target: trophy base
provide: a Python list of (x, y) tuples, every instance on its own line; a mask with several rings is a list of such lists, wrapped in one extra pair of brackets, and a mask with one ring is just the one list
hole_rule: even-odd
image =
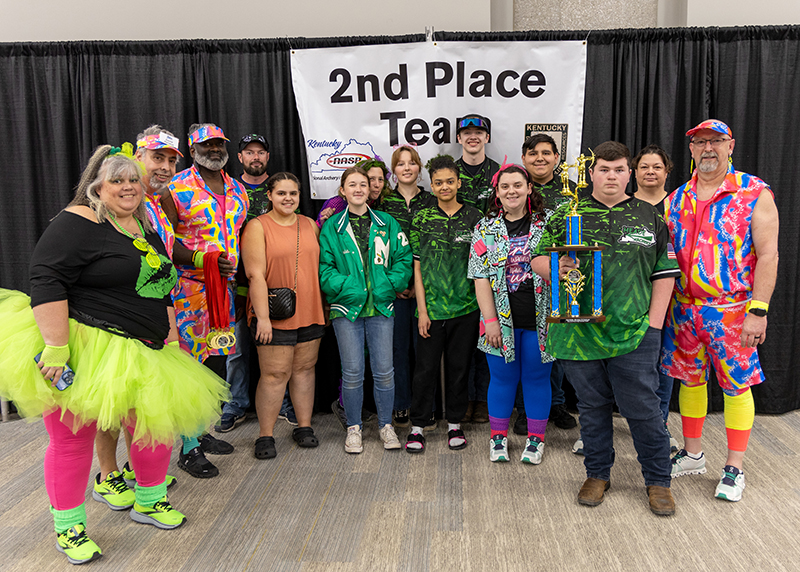
[(599, 323), (605, 321), (606, 317), (603, 315), (598, 316), (590, 315), (568, 316), (558, 316), (556, 317), (550, 316), (546, 318), (546, 323)]

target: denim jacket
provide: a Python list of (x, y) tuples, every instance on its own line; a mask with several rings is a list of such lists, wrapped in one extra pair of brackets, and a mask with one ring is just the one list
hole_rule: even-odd
[[(487, 342), (484, 318), (481, 314), (478, 348), (486, 353), (504, 357), (506, 364), (515, 360), (514, 335), (506, 278), (506, 263), (509, 251), (508, 231), (501, 211), (499, 216), (482, 218), (473, 234), (468, 269), (468, 277), (473, 279), (488, 278), (494, 295), (495, 306), (502, 334), (502, 346), (496, 349)], [(546, 319), (550, 312), (549, 288), (544, 280), (534, 272), (533, 278), (536, 304), (536, 319), (539, 344), (543, 363), (553, 362), (554, 358), (545, 351), (547, 332)], [(553, 213), (549, 210), (545, 210), (545, 220), (532, 220), (528, 244), (530, 252), (533, 252), (541, 239), (546, 222)]]

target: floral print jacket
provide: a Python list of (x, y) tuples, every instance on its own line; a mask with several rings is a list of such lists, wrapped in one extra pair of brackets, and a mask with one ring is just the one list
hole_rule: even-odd
[[(489, 280), (494, 296), (496, 310), (502, 334), (502, 348), (495, 348), (488, 343), (486, 338), (484, 318), (481, 314), (478, 348), (486, 353), (504, 357), (506, 364), (515, 360), (513, 323), (510, 308), (506, 277), (506, 262), (509, 251), (509, 241), (507, 228), (501, 211), (500, 216), (483, 218), (476, 227), (473, 235), (468, 268), (468, 277), (472, 279), (485, 278)], [(554, 362), (554, 357), (545, 351), (547, 332), (546, 319), (550, 312), (549, 288), (544, 280), (534, 272), (534, 285), (536, 305), (536, 318), (540, 350), (543, 363)], [(547, 221), (553, 212), (545, 209), (545, 220), (532, 220), (528, 243), (529, 251), (533, 253), (541, 238)]]

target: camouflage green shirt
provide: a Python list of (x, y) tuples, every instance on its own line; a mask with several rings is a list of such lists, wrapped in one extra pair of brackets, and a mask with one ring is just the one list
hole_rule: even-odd
[[(559, 359), (584, 361), (609, 358), (630, 353), (638, 347), (649, 326), (648, 315), (652, 291), (652, 280), (677, 277), (680, 273), (670, 241), (669, 233), (661, 215), (650, 203), (631, 197), (610, 208), (589, 196), (580, 200), (577, 211), (582, 215), (583, 243), (587, 245), (597, 244), (605, 247), (602, 253), (602, 295), (604, 322), (593, 324), (551, 324), (547, 342), (547, 351)], [(563, 205), (549, 220), (542, 239), (536, 248), (534, 255), (549, 255), (543, 248), (553, 245), (562, 246), (566, 241), (565, 216), (569, 208)], [(578, 297), (582, 314), (590, 314), (592, 307), (592, 290), (591, 253), (581, 253), (579, 257), (582, 273), (587, 277), (585, 287)], [(560, 296), (562, 316), (568, 313), (567, 295), (562, 285)]]
[[(555, 211), (563, 205), (569, 202), (570, 198), (561, 194), (563, 188), (559, 179), (554, 178), (542, 185), (533, 181), (533, 187), (543, 196), (545, 208)], [(591, 193), (586, 189), (582, 189), (579, 194), (579, 198), (588, 197)], [(576, 188), (576, 184), (570, 180), (569, 187), (572, 191)]]
[(416, 213), (425, 208), (431, 207), (437, 205), (437, 200), (435, 196), (428, 191), (421, 187), (417, 187), (421, 190), (407, 204), (405, 199), (396, 189), (392, 189), (381, 201), (375, 210), (382, 211), (392, 216), (399, 224), (404, 233), (409, 237), (412, 219)]
[(482, 215), (476, 208), (464, 204), (451, 218), (437, 205), (419, 211), (412, 220), (409, 239), (414, 259), (420, 261), (427, 311), (431, 320), (443, 320), (467, 314), (478, 309), (473, 280), (467, 278), (467, 271), (472, 234)]
[(240, 176), (239, 181), (246, 191), (249, 198), (249, 208), (246, 217), (247, 222), (271, 210), (271, 203), (267, 197), (266, 180), (259, 185), (252, 185), (243, 181)]
[(492, 192), (491, 184), (493, 176), (499, 169), (500, 165), (495, 161), (487, 157), (479, 168), (475, 175), (470, 175), (468, 168), (464, 163), (463, 158), (459, 158), (456, 162), (460, 170), (461, 188), (458, 190), (457, 197), (458, 202), (463, 204), (470, 205), (478, 209), (482, 214), (486, 213), (488, 206), (488, 199)]

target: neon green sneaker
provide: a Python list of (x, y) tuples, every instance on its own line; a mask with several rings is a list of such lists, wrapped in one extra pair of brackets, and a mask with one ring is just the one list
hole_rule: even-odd
[(186, 521), (186, 517), (181, 513), (173, 508), (168, 501), (166, 495), (152, 507), (145, 507), (136, 502), (133, 507), (130, 513), (131, 519), (137, 522), (145, 524), (150, 524), (162, 529), (172, 529), (182, 526)]
[[(136, 485), (136, 478), (135, 471), (130, 467), (129, 462), (126, 462), (122, 470), (122, 475), (124, 479), (126, 484), (130, 489), (134, 489)], [(165, 482), (168, 488), (172, 487), (173, 485), (177, 484), (177, 477), (170, 475), (166, 475)]]
[(85, 531), (85, 525), (78, 524), (61, 533), (57, 533), (57, 547), (58, 551), (64, 553), (67, 557), (69, 562), (76, 565), (90, 562), (99, 558), (102, 556), (102, 552), (95, 542), (90, 539)]
[(135, 493), (127, 486), (121, 473), (116, 470), (109, 474), (105, 480), (100, 481), (101, 474), (99, 472), (94, 480), (93, 487), (92, 498), (97, 501), (106, 503), (111, 509), (116, 511), (128, 509), (132, 507), (135, 501)]

